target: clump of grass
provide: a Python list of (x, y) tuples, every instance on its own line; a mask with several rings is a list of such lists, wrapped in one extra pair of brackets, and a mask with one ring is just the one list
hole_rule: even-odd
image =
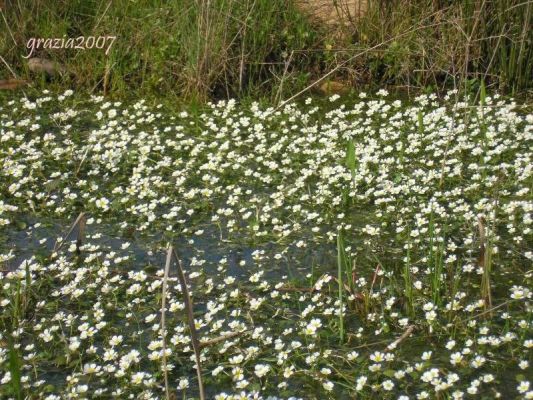
[[(74, 85), (92, 90), (124, 95), (134, 90), (160, 95), (164, 94), (194, 99), (261, 96), (280, 101), (328, 74), (329, 78), (343, 81), (347, 87), (395, 85), (408, 91), (460, 87), (470, 92), (478, 90), (483, 80), (491, 87), (512, 93), (526, 92), (532, 86), (533, 52), (531, 26), (533, 22), (532, 2), (517, 0), (488, 1), (382, 0), (368, 2), (368, 9), (339, 35), (329, 34), (327, 28), (313, 23), (295, 7), (293, 1), (277, 0), (215, 0), (211, 1), (171, 0), (163, 7), (155, 0), (141, 2), (92, 0), (60, 3), (39, 0), (12, 3), (2, 9), (0, 48), (4, 61), (18, 76), (29, 77), (21, 55), (30, 37), (65, 37), (115, 35), (119, 37), (108, 56), (101, 51), (41, 50), (35, 55), (51, 59), (66, 66), (68, 73), (57, 83), (63, 87)], [(0, 78), (12, 77), (12, 72), (2, 64), (5, 72)]]
[(490, 85), (505, 89), (513, 93), (531, 87), (532, 79), (530, 72), (533, 67), (532, 36), (529, 27), (533, 24), (532, 3), (518, 0), (490, 1), (464, 1), (448, 2), (429, 0), (405, 0), (385, 1), (369, 1), (369, 10), (361, 20), (354, 23), (351, 29), (360, 46), (367, 47), (386, 42), (383, 46), (361, 58), (359, 73), (368, 73), (375, 80), (411, 87), (429, 87), (464, 86), (475, 85), (477, 89), (482, 80), (490, 81)]
[(289, 49), (306, 47), (314, 38), (308, 22), (284, 1), (249, 0), (245, 1), (225, 0), (204, 1), (174, 0), (161, 7), (158, 1), (133, 2), (126, 0), (109, 2), (102, 0), (76, 1), (59, 4), (39, 0), (18, 2), (1, 10), (6, 22), (0, 20), (4, 35), (0, 35), (0, 49), (6, 60), (21, 75), (27, 75), (22, 55), (29, 37), (52, 38), (107, 35), (116, 35), (117, 39), (108, 56), (99, 50), (76, 50), (67, 49), (39, 50), (34, 56), (53, 59), (69, 71), (60, 84), (125, 94), (133, 89), (160, 94), (165, 93), (190, 98), (226, 97), (258, 92), (269, 93), (265, 88), (273, 88), (280, 83), (278, 78), (284, 69), (283, 56)]

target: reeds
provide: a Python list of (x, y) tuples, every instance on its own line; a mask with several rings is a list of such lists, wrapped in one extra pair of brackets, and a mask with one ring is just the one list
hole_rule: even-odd
[[(428, 0), (400, 0), (386, 1), (370, 1), (369, 10), (363, 19), (354, 24), (352, 28), (363, 45), (370, 46), (396, 36), (396, 40), (380, 48), (362, 60), (375, 80), (410, 87), (424, 87), (431, 86), (436, 89), (448, 86), (464, 87), (469, 89), (484, 80), (492, 86), (513, 93), (531, 87), (533, 63), (532, 36), (530, 28), (533, 24), (533, 3), (529, 1), (511, 0), (466, 0), (453, 2)], [(422, 21), (432, 22), (431, 26), (407, 36), (398, 35), (409, 27), (422, 25)]]
[[(191, 338), (192, 345), (196, 360), (196, 371), (198, 380), (199, 396), (201, 400), (205, 400), (205, 392), (203, 383), (200, 354), (200, 347), (201, 343), (195, 325), (193, 308), (184, 272), (181, 263), (181, 261), (176, 251), (172, 246), (168, 246), (167, 255), (167, 261), (165, 270), (168, 275), (168, 269), (173, 258), (177, 267), (178, 276), (185, 305)], [(165, 327), (162, 323), (163, 336), (165, 332)], [(164, 384), (168, 385), (167, 379)]]
[[(368, 10), (340, 35), (334, 36), (323, 26), (315, 25), (295, 8), (292, 0), (171, 0), (163, 7), (155, 0), (133, 3), (127, 0), (120, 0), (110, 3), (105, 0), (77, 1), (66, 3), (22, 0), (13, 2), (1, 10), (0, 49), (6, 68), (0, 71), (0, 79), (16, 76), (28, 78), (28, 71), (21, 57), (28, 39), (34, 37), (71, 37), (95, 35), (117, 35), (118, 39), (110, 54), (93, 49), (74, 53), (67, 49), (41, 49), (37, 56), (49, 58), (67, 67), (69, 75), (59, 78), (58, 85), (74, 84), (96, 91), (125, 94), (135, 89), (153, 93), (203, 99), (211, 97), (262, 96), (280, 101), (301, 90), (305, 93), (325, 77), (353, 84), (395, 85), (409, 89), (461, 87), (467, 90), (477, 89), (483, 80), (489, 87), (516, 93), (532, 87), (533, 52), (531, 27), (533, 23), (533, 2), (518, 0), (469, 0), (457, 1), (413, 0), (369, 1)], [(333, 42), (334, 48), (325, 47)]]
[(344, 326), (344, 316), (343, 312), (344, 304), (344, 290), (343, 277), (346, 272), (346, 267), (349, 263), (347, 261), (344, 247), (344, 243), (342, 235), (342, 231), (339, 230), (337, 236), (337, 257), (338, 271), (337, 278), (338, 284), (339, 322), (339, 339), (340, 343), (344, 342), (345, 333)]
[[(30, 76), (20, 54), (25, 54), (28, 38), (52, 38), (107, 35), (117, 35), (117, 40), (108, 56), (97, 49), (78, 51), (67, 49), (40, 49), (37, 56), (50, 59), (67, 68), (70, 76), (57, 77), (55, 83), (62, 86), (72, 83), (96, 91), (125, 94), (133, 89), (160, 94), (174, 95), (194, 99), (243, 95), (256, 91), (258, 87), (273, 89), (282, 83), (277, 78), (287, 68), (282, 56), (287, 48), (302, 48), (312, 44), (306, 40), (312, 30), (306, 19), (297, 13), (292, 5), (284, 0), (171, 0), (163, 6), (155, 0), (134, 3), (128, 0), (109, 1), (103, 0), (75, 1), (63, 4), (43, 1), (23, 0), (11, 3), (0, 11), (4, 18), (0, 18), (0, 52), (8, 64), (23, 77)], [(0, 79), (12, 77), (11, 71), (0, 69)], [(292, 77), (291, 71), (286, 71), (285, 76)], [(285, 84), (285, 89), (290, 89), (291, 85)]]
[(478, 259), (478, 266), (482, 269), (481, 290), (481, 297), (484, 301), (485, 309), (490, 309), (492, 306), (491, 283), (491, 266), (492, 262), (491, 258), (490, 243), (487, 237), (486, 230), (486, 223), (484, 218), (480, 217), (478, 221), (479, 241), (480, 243)]

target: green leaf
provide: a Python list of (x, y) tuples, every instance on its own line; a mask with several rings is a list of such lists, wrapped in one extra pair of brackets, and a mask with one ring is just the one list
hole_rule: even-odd
[(11, 384), (13, 392), (18, 400), (22, 399), (21, 373), (21, 367), (20, 358), (18, 352), (14, 346), (13, 341), (10, 337), (8, 340), (9, 354), (9, 368), (11, 375)]
[(388, 369), (384, 371), (383, 374), (384, 375), (390, 378), (393, 378), (395, 373), (395, 370), (389, 369)]
[(347, 146), (346, 157), (346, 165), (348, 169), (350, 169), (352, 176), (355, 175), (356, 165), (356, 161), (355, 146), (354, 141), (350, 139), (348, 142)]

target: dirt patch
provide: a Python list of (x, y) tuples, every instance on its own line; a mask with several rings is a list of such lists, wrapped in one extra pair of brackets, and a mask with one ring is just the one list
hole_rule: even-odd
[(365, 14), (368, 8), (368, 0), (295, 0), (296, 6), (304, 13), (308, 15), (312, 19), (331, 28), (340, 28), (348, 26), (356, 22), (361, 16)]

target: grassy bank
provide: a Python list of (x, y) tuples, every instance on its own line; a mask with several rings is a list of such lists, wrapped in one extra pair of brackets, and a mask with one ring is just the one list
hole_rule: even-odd
[(289, 97), (329, 73), (328, 79), (344, 82), (345, 88), (358, 88), (364, 85), (397, 86), (411, 90), (431, 87), (434, 91), (456, 86), (470, 91), (483, 80), (495, 89), (515, 94), (531, 89), (533, 64), (532, 49), (533, 2), (520, 0), (478, 1), (410, 0), (383, 1), (369, 0), (366, 13), (346, 26), (333, 28), (318, 24), (288, 0), (218, 0), (208, 1), (176, 0), (165, 2), (154, 0), (135, 1), (121, 0), (110, 2), (103, 0), (57, 2), (20, 0), (4, 2), (0, 24), (0, 53), (5, 61), (0, 68), (0, 79), (18, 75), (25, 78), (31, 77), (25, 65), (26, 43), (31, 38), (73, 38), (81, 36), (117, 35), (117, 40), (108, 56), (103, 50), (40, 49), (35, 56), (51, 59), (66, 67), (66, 73), (54, 82), (61, 87), (74, 87), (123, 95), (132, 91), (201, 99), (252, 96), (261, 96), (276, 100)]

